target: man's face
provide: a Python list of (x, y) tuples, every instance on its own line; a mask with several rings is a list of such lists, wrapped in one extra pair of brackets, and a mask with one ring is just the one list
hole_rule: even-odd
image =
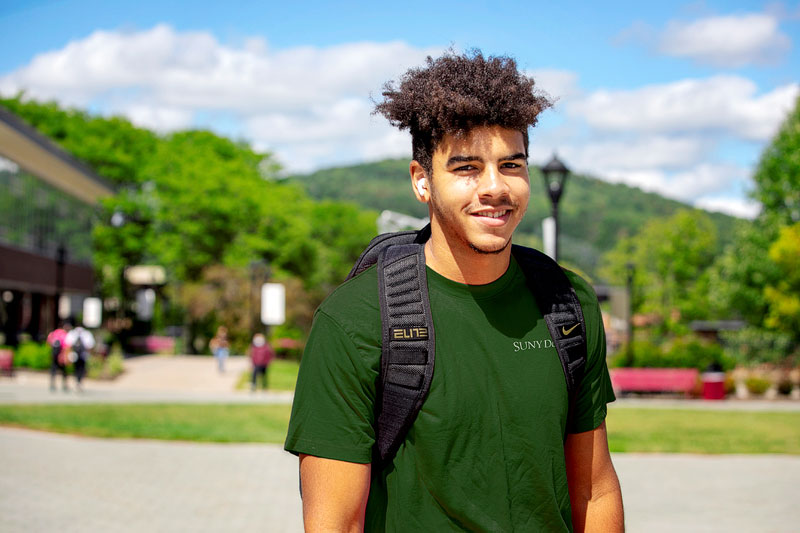
[(479, 254), (493, 254), (503, 252), (510, 242), (513, 232), (526, 212), (530, 193), (528, 171), (522, 132), (496, 126), (485, 126), (473, 129), (464, 137), (446, 135), (435, 150), (432, 160), (433, 175), (429, 185), (433, 223), (441, 228), (450, 246), (464, 246)]

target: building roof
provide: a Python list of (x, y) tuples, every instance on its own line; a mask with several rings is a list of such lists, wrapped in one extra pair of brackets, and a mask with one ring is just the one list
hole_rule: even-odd
[(100, 198), (111, 196), (114, 192), (112, 186), (96, 174), (86, 165), (58, 146), (48, 138), (34, 129), (4, 107), (0, 105), (0, 155), (11, 160), (25, 170), (51, 185), (84, 202), (95, 205)]

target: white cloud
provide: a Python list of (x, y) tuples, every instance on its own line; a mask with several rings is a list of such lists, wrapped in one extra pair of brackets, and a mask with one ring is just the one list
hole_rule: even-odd
[(672, 56), (690, 58), (699, 63), (708, 64), (720, 67), (740, 67), (752, 64), (767, 64), (777, 62), (791, 47), (791, 40), (780, 31), (777, 18), (768, 14), (750, 13), (746, 14), (709, 17), (689, 22), (671, 21), (661, 35), (659, 40), (658, 49), (661, 53)]
[[(747, 182), (748, 170), (728, 164), (718, 164), (704, 163), (681, 172), (668, 172), (656, 167), (628, 168), (608, 168), (603, 170), (601, 176), (612, 182), (619, 182), (667, 197), (701, 207), (726, 212), (744, 216), (751, 204), (734, 196), (743, 183)], [(738, 206), (740, 211), (733, 211)]]
[[(409, 140), (391, 129), (384, 119), (371, 116), (370, 93), (379, 96), (383, 83), (424, 62), (425, 56), (438, 53), (439, 49), (419, 49), (399, 41), (383, 43), (361, 42), (321, 48), (306, 46), (272, 51), (263, 38), (247, 39), (239, 48), (223, 44), (206, 32), (179, 32), (163, 24), (137, 32), (97, 31), (60, 49), (38, 55), (28, 65), (0, 77), (0, 93), (12, 94), (23, 88), (32, 99), (55, 99), (66, 105), (92, 106), (108, 113), (121, 113), (139, 125), (162, 132), (189, 127), (200, 112), (226, 112), (258, 148), (274, 150), (290, 169), (317, 167), (327, 161), (354, 160), (358, 157), (378, 158), (398, 154), (398, 139)], [(380, 138), (389, 142), (384, 149), (375, 142)]]
[(576, 73), (570, 71), (555, 69), (536, 69), (525, 73), (535, 78), (536, 84), (536, 88), (541, 90), (554, 99), (557, 100), (557, 104), (562, 103), (566, 100), (569, 100), (582, 94), (578, 84), (578, 77)]
[(2, 78), (0, 87), (28, 88), (32, 97), (63, 97), (83, 103), (113, 90), (136, 89), (143, 99), (165, 105), (193, 108), (234, 110), (244, 113), (306, 108), (310, 104), (332, 104), (342, 97), (353, 96), (363, 97), (371, 91), (378, 91), (383, 82), (398, 75), (409, 66), (421, 63), (431, 50), (420, 50), (401, 42), (377, 43), (350, 43), (327, 48), (301, 47), (271, 52), (263, 40), (248, 40), (241, 49), (220, 44), (211, 34), (199, 32), (178, 33), (165, 24), (151, 29), (132, 33), (97, 31), (85, 39), (72, 42), (63, 49), (39, 55), (29, 65)]
[(616, 171), (635, 171), (639, 169), (680, 169), (699, 164), (707, 154), (709, 147), (708, 141), (689, 137), (671, 137), (652, 136), (633, 139), (619, 139), (604, 141), (591, 141), (578, 146), (564, 148), (565, 156), (571, 160), (575, 168), (594, 173), (609, 173), (612, 169)]
[(741, 76), (720, 76), (703, 79), (688, 79), (665, 84), (647, 86), (632, 90), (599, 90), (578, 101), (569, 104), (568, 113), (575, 118), (582, 118), (592, 127), (602, 131), (659, 133), (716, 132), (729, 133), (746, 140), (765, 141), (771, 137), (794, 104), (800, 89), (797, 84), (785, 85), (759, 96), (754, 82)]
[(745, 199), (733, 197), (708, 197), (699, 199), (695, 204), (698, 207), (711, 211), (720, 212), (743, 218), (752, 219), (756, 217), (761, 209), (761, 205), (757, 202)]

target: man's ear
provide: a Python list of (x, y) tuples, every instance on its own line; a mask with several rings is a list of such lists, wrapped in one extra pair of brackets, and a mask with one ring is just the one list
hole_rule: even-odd
[(430, 198), (429, 179), (422, 165), (417, 160), (412, 160), (410, 164), (409, 169), (412, 184), (412, 188), (417, 199), (423, 203), (428, 203)]

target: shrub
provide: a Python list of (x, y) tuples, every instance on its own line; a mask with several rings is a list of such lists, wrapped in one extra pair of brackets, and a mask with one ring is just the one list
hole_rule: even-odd
[(712, 365), (717, 366), (724, 371), (732, 370), (735, 366), (735, 361), (730, 357), (726, 356), (722, 347), (716, 343), (704, 341), (696, 338), (682, 338), (675, 340), (666, 355), (666, 359), (670, 362), (670, 366), (684, 368), (696, 368), (701, 371), (705, 370)]
[(623, 347), (609, 362), (609, 367), (669, 368), (696, 368), (702, 372), (712, 363), (718, 364), (724, 371), (731, 370), (736, 364), (731, 358), (726, 356), (722, 348), (715, 343), (706, 342), (696, 338), (686, 337), (673, 340), (667, 351), (649, 341), (633, 341), (633, 362), (628, 361), (627, 347)]
[(748, 390), (751, 394), (758, 395), (762, 395), (769, 389), (771, 385), (771, 381), (763, 377), (756, 376), (752, 376), (745, 379), (745, 384)]
[(124, 372), (123, 357), (117, 353), (104, 358), (101, 356), (92, 355), (89, 359), (87, 365), (87, 376), (92, 379), (100, 379), (109, 380), (114, 379)]
[(624, 345), (617, 354), (614, 355), (609, 361), (609, 367), (658, 367), (662, 357), (662, 352), (660, 348), (650, 341), (634, 340), (632, 345), (633, 357), (633, 361), (628, 361), (628, 346)]
[(780, 395), (789, 396), (793, 388), (793, 384), (787, 375), (778, 382), (777, 389)]
[(51, 366), (52, 356), (52, 348), (46, 343), (41, 344), (31, 341), (27, 341), (20, 344), (15, 352), (14, 362), (15, 366), (22, 368), (28, 368), (38, 370), (47, 369)]
[(725, 379), (724, 388), (726, 396), (733, 396), (736, 392), (736, 381), (732, 375), (728, 374)]
[(765, 363), (781, 363), (791, 357), (792, 352), (796, 347), (789, 334), (765, 330), (754, 327), (749, 327), (741, 330), (720, 332), (721, 337), (726, 347), (726, 351), (730, 357), (740, 364), (747, 366), (754, 366)]

